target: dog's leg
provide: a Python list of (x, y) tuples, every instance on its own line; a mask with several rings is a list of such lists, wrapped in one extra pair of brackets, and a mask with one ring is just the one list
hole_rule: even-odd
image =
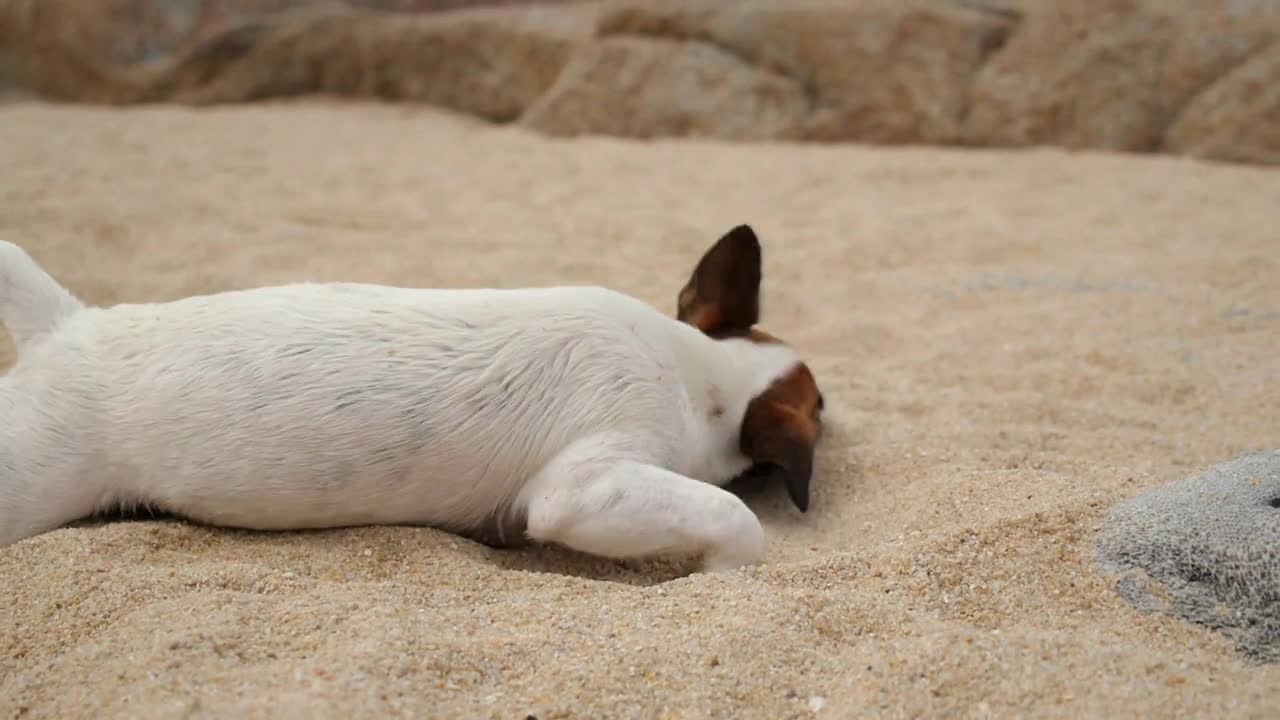
[(600, 446), (581, 443), (562, 452), (537, 477), (526, 494), (529, 537), (537, 541), (557, 543), (579, 551), (617, 559), (645, 557), (660, 553), (703, 554), (702, 569), (713, 572), (755, 564), (762, 560), (765, 540), (762, 527), (753, 512), (736, 496), (720, 488), (612, 452), (600, 452)]
[(26, 483), (20, 475), (15, 476), (15, 465), (0, 457), (0, 483), (6, 486), (0, 488), (0, 548), (62, 527), (72, 522), (86, 518), (108, 505), (109, 496), (100, 495), (87, 488), (80, 487), (64, 473), (52, 468), (39, 477), (40, 485)]
[(82, 303), (57, 282), (20, 247), (12, 243), (0, 241), (0, 316), (12, 337), (20, 354), (26, 346), (50, 331), (61, 320), (83, 309)]
[[(97, 504), (83, 497), (68, 493), (59, 494), (39, 491), (32, 488), (18, 486), (0, 491), (0, 548), (59, 528), (67, 524), (90, 516), (97, 508)], [(9, 482), (11, 468), (0, 468), (0, 482)]]
[(113, 498), (99, 473), (82, 473), (83, 459), (75, 450), (78, 441), (65, 417), (54, 419), (59, 413), (30, 408), (28, 396), (15, 377), (0, 377), (0, 548), (48, 531), (90, 515), (107, 504)]

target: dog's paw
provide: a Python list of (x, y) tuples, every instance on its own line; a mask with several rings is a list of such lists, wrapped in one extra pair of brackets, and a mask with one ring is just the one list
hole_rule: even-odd
[(738, 521), (733, 533), (721, 544), (710, 549), (704, 554), (701, 565), (701, 572), (723, 572), (760, 564), (763, 560), (765, 545), (764, 531), (757, 518), (749, 512), (737, 516)]

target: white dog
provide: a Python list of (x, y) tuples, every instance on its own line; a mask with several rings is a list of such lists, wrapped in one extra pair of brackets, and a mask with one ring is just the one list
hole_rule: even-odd
[(217, 526), (270, 530), (386, 524), (429, 525), (498, 547), (538, 540), (617, 559), (665, 553), (702, 554), (703, 570), (723, 570), (760, 562), (765, 547), (762, 526), (742, 500), (720, 487), (747, 470), (780, 475), (798, 509), (805, 511), (823, 400), (812, 375), (790, 347), (756, 329), (762, 249), (746, 225), (732, 229), (704, 255), (679, 297), (677, 320), (638, 300), (604, 288), (414, 289), (353, 283), (299, 284), (227, 292), (164, 303), (85, 307), (14, 244), (0, 243), (0, 313), (19, 349), (18, 361), (0, 385), (0, 547), (106, 509), (144, 505)]

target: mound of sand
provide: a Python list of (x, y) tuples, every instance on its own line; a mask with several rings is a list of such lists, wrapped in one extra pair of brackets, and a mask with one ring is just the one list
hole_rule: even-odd
[(1142, 608), (1162, 610), (1209, 627), (1220, 628), (1248, 655), (1268, 663), (1280, 660), (1280, 450), (1244, 456), (1213, 467), (1203, 473), (1141, 495), (1120, 506), (1107, 517), (1099, 543), (1101, 560), (1108, 570), (1122, 574), (1118, 586), (1125, 598)]
[(811, 511), (799, 516), (779, 488), (750, 496), (768, 532), (767, 564), (741, 573), (683, 576), (679, 566), (612, 564), (544, 549), (498, 552), (429, 529), (389, 528), (289, 534), (222, 532), (173, 522), (130, 522), (67, 528), (0, 550), (0, 717), (352, 717), (807, 717), (832, 717), (1265, 717), (1280, 705), (1280, 666), (1257, 667), (1217, 632), (1129, 606), (1095, 565), (1095, 532), (1115, 502), (1254, 448), (1274, 447), (1280, 412), (1273, 395), (1280, 306), (1273, 223), (1280, 192), (1272, 170), (1051, 151), (1012, 153), (557, 139), (418, 109), (305, 103), (233, 109), (77, 109), (18, 105), (0, 109), (1, 236), (20, 243), (77, 293), (95, 304), (165, 298), (308, 278), (448, 286), (603, 282), (674, 312), (675, 293), (708, 240), (737, 222), (751, 222), (766, 243), (764, 323), (805, 352), (827, 396), (830, 425), (819, 451)]
[(306, 93), (425, 102), (499, 122), (515, 122), (553, 136), (698, 137), (1011, 147), (1037, 145), (1180, 154), (1243, 162), (1280, 163), (1280, 84), (1269, 81), (1280, 75), (1280, 4), (1264, 0), (708, 0), (533, 3), (486, 0), (192, 0), (0, 0), (0, 82), (51, 98), (120, 104), (165, 101), (194, 104), (234, 103)]

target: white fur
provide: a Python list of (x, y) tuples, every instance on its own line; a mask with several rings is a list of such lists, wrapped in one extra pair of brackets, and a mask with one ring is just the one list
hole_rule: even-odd
[(602, 288), (438, 290), (355, 284), (298, 284), (192, 297), (169, 303), (84, 307), (14, 245), (0, 241), (0, 314), (21, 347), (18, 362), (0, 384), (0, 547), (106, 508), (143, 503), (215, 525), (260, 529), (287, 529), (379, 524), (416, 524), (463, 532), (502, 512), (527, 514), (527, 537), (619, 559), (666, 551), (704, 553), (704, 568), (714, 571), (757, 562), (763, 553), (764, 533), (756, 517), (736, 496), (718, 487), (750, 465), (736, 445), (746, 403), (799, 361), (789, 348), (739, 340), (717, 341), (633, 298)]

